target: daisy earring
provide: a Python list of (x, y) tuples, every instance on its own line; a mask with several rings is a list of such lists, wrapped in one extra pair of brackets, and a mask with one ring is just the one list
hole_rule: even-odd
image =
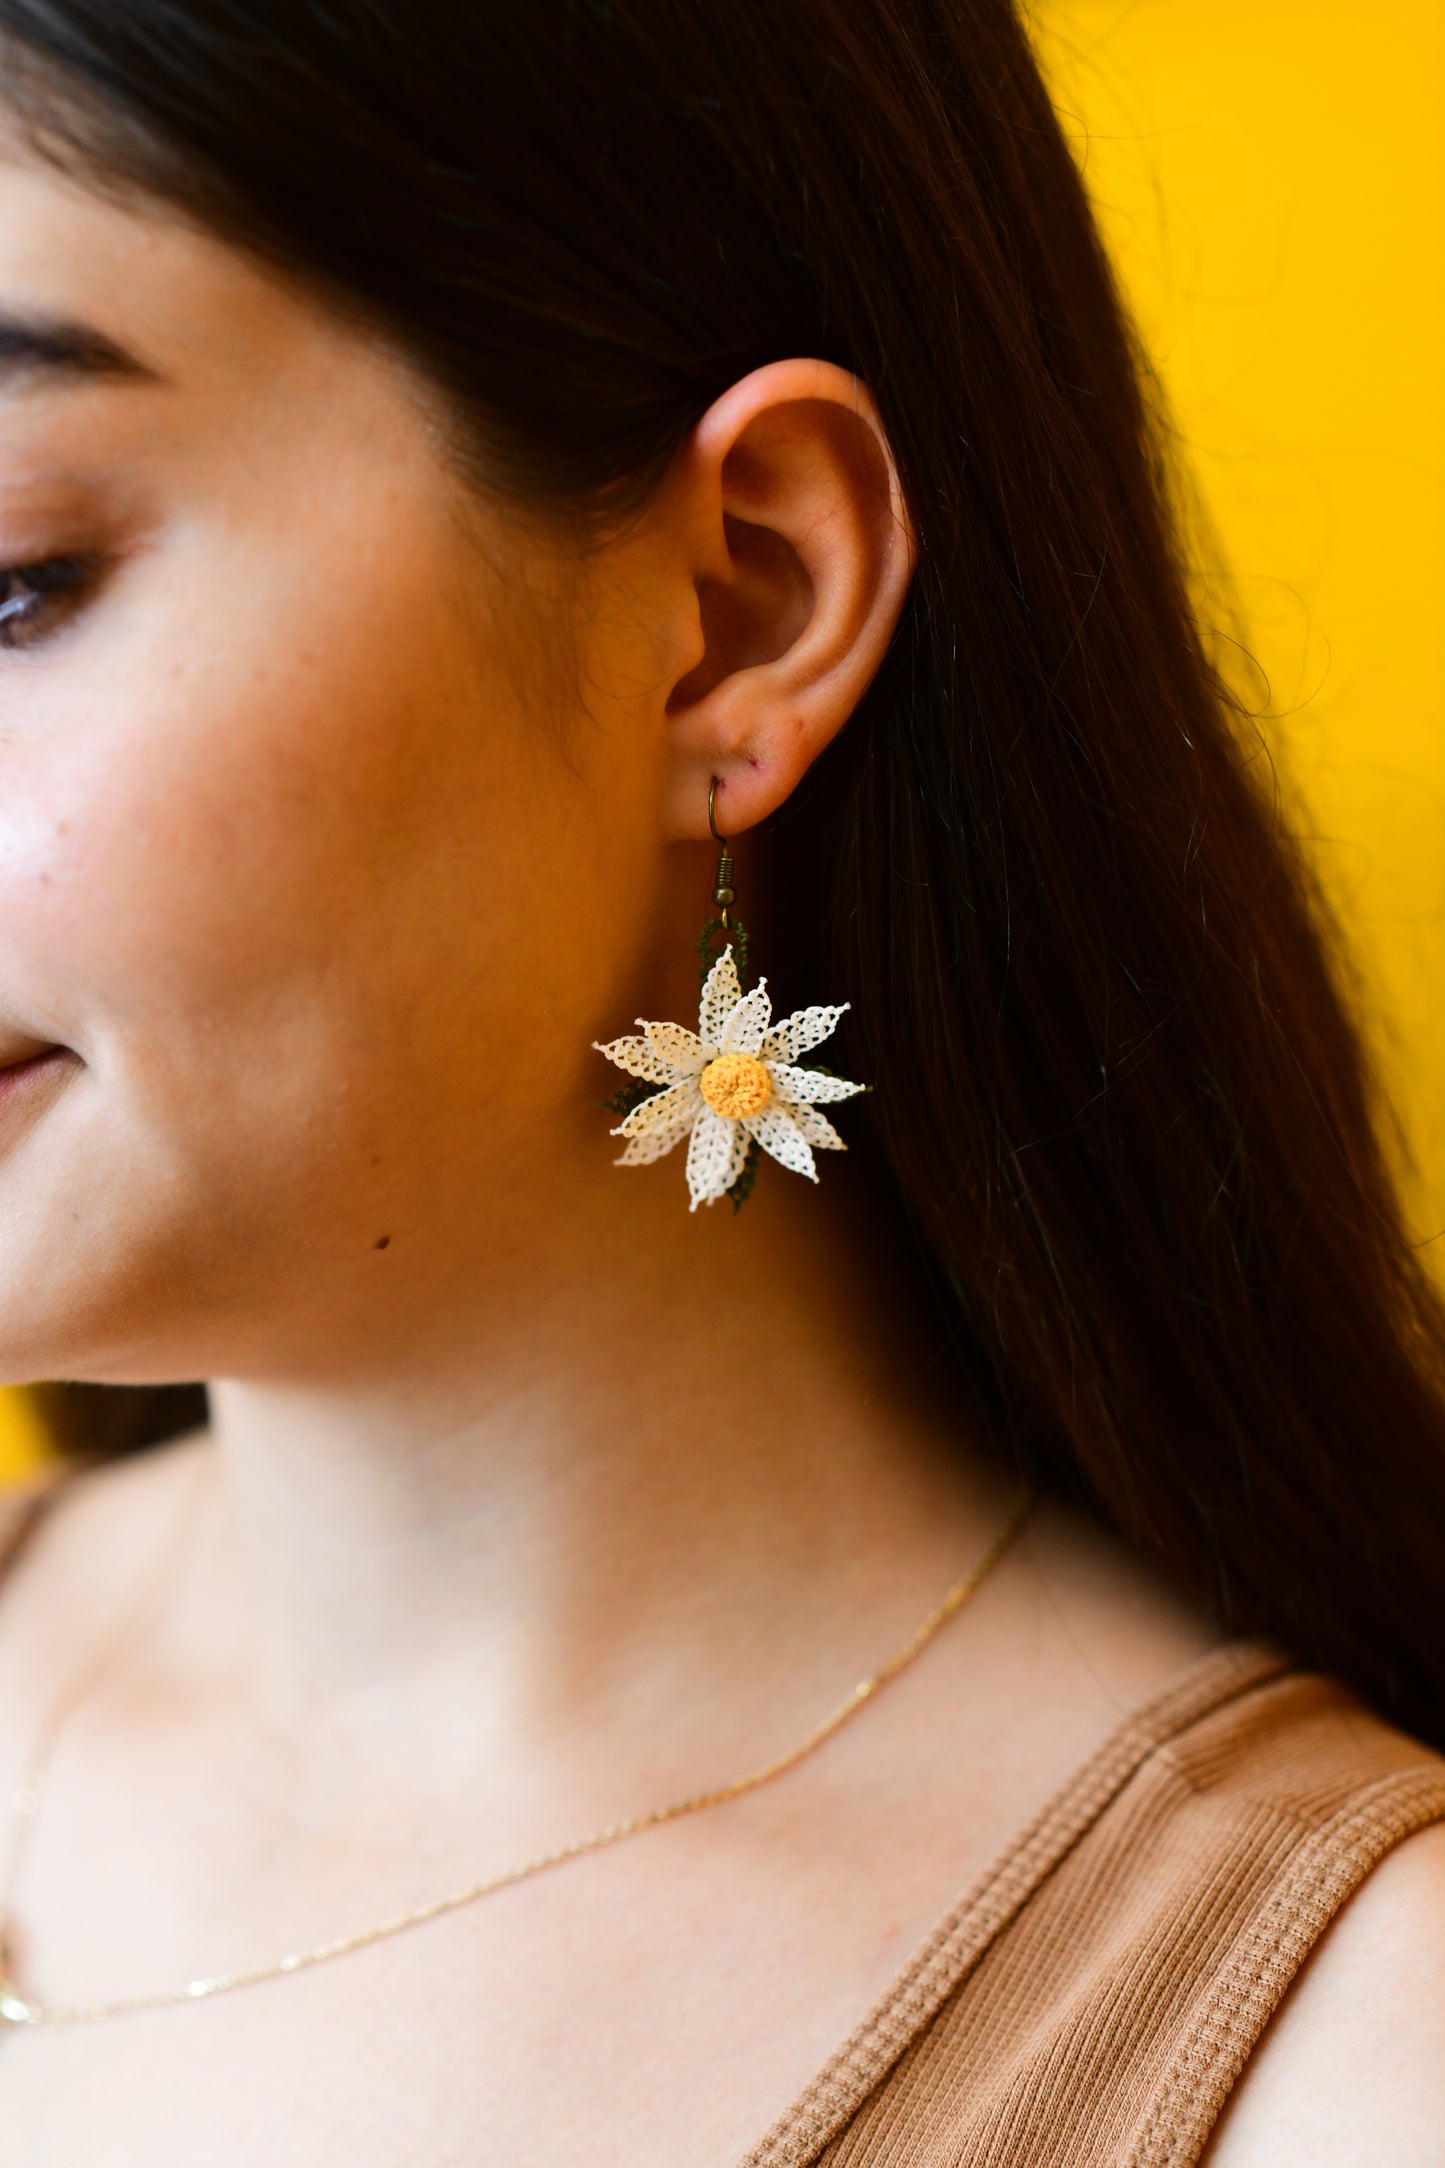
[(719, 915), (709, 921), (698, 940), (702, 986), (698, 1032), (673, 1023), (638, 1020), (641, 1034), (594, 1045), (631, 1079), (606, 1105), (623, 1118), (611, 1134), (628, 1139), (617, 1165), (645, 1165), (665, 1156), (687, 1138), (686, 1172), (692, 1210), (729, 1194), (736, 1210), (750, 1193), (762, 1153), (816, 1182), (815, 1150), (847, 1148), (819, 1105), (849, 1098), (867, 1089), (800, 1059), (831, 1036), (848, 1005), (809, 1007), (773, 1024), (765, 979), (747, 992), (748, 936), (735, 915), (734, 862), (714, 818), (719, 779), (714, 777), (708, 794), (709, 829), (720, 850), (712, 899)]

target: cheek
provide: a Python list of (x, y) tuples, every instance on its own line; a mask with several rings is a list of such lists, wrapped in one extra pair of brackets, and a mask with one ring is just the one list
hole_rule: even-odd
[(190, 685), (152, 673), (112, 685), (97, 725), (55, 737), (27, 777), (14, 778), (4, 825), (7, 916), (26, 962), (48, 989), (85, 1060), (102, 1067), (121, 1044), (141, 1049), (152, 1033), (227, 1032), (243, 1025), (257, 1001), (330, 958), (335, 969), (375, 852), (368, 850), (366, 758), (385, 725), (386, 687), (372, 686), (368, 712), (351, 708), (342, 734), (323, 681), (258, 669), (237, 673), (213, 664)]
[[(314, 1151), (318, 1130), (358, 1151), (382, 1132), (393, 1140), (424, 1099), (433, 1134), (475, 1116), (478, 1090), (527, 1101), (555, 1066), (567, 1002), (556, 959), (574, 949), (579, 891), (596, 892), (577, 796), (503, 658), (443, 603), (449, 580), (425, 548), (348, 551), (340, 534), (310, 534), (306, 551), (227, 555), (166, 582), (158, 564), (132, 640), (96, 656), (44, 722), (5, 749), (7, 799), (0, 811), (0, 932), (16, 997), (37, 1002), (47, 1031), (79, 1051), (97, 1086), (200, 1160)], [(239, 594), (254, 633), (235, 630), (229, 599)], [(502, 1063), (477, 1060), (485, 1044), (506, 1048)]]

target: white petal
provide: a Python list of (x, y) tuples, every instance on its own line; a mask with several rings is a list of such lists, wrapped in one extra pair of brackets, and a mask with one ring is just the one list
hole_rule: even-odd
[(722, 1034), (717, 1043), (721, 1052), (756, 1055), (766, 1034), (771, 1013), (771, 1001), (766, 990), (766, 980), (760, 980), (758, 986), (737, 1002), (724, 1023)]
[(634, 1166), (650, 1164), (672, 1152), (692, 1128), (692, 1117), (688, 1116), (668, 1125), (656, 1127), (633, 1137), (615, 1163), (620, 1166)]
[(678, 1079), (698, 1074), (712, 1057), (712, 1050), (695, 1034), (684, 1027), (670, 1023), (647, 1023), (644, 1028), (649, 1042), (662, 1061), (670, 1065), (673, 1076)]
[(699, 1028), (702, 1039), (712, 1048), (719, 1045), (723, 1025), (741, 997), (741, 989), (730, 944), (718, 958), (709, 972), (702, 991)]
[(790, 1105), (787, 1110), (788, 1116), (810, 1148), (845, 1150), (847, 1145), (828, 1119), (810, 1105)]
[(657, 1129), (665, 1129), (687, 1120), (704, 1104), (695, 1080), (688, 1079), (651, 1096), (632, 1110), (610, 1134), (636, 1137)]
[(646, 1037), (626, 1036), (605, 1044), (594, 1042), (594, 1047), (610, 1061), (628, 1073), (645, 1081), (665, 1084), (675, 1081), (676, 1073), (672, 1065), (663, 1059)]
[(801, 1054), (820, 1044), (831, 1035), (850, 1004), (838, 1006), (817, 1006), (802, 1010), (778, 1022), (768, 1034), (761, 1049), (762, 1059), (795, 1062)]
[(758, 1114), (746, 1118), (743, 1124), (769, 1154), (790, 1170), (817, 1180), (812, 1151), (789, 1113), (779, 1105), (769, 1105)]
[(691, 1199), (690, 1209), (695, 1211), (700, 1203), (712, 1203), (725, 1194), (740, 1173), (749, 1141), (741, 1123), (722, 1117), (706, 1105), (693, 1128), (687, 1159), (687, 1175)]
[(766, 1061), (766, 1066), (781, 1099), (785, 1102), (811, 1104), (836, 1102), (856, 1095), (866, 1089), (862, 1085), (814, 1071), (775, 1061)]

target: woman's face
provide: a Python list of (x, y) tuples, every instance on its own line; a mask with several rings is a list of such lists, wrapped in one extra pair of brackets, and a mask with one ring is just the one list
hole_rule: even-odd
[[(580, 606), (585, 576), (558, 545), (474, 501), (451, 478), (420, 392), (400, 364), (236, 253), (158, 212), (115, 208), (10, 146), (0, 161), (0, 793), (0, 1144), (0, 1376), (148, 1379), (324, 1362), (333, 1339), (373, 1311), (383, 1272), (416, 1312), (591, 1167), (614, 1183), (590, 1039), (614, 1028), (659, 879), (660, 747), (628, 705), (669, 666), (640, 612)], [(60, 326), (84, 329), (68, 355)]]

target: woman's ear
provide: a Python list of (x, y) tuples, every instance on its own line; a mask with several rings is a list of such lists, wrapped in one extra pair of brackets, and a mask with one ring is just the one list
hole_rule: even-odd
[(832, 363), (791, 359), (763, 367), (732, 387), (703, 417), (680, 455), (670, 483), (683, 499), (670, 507), (687, 539), (698, 615), (690, 665), (666, 697), (670, 745), (665, 827), (676, 840), (705, 835), (709, 782), (718, 777), (717, 823), (727, 834), (741, 833), (777, 808), (846, 722), (884, 657), (901, 612), (914, 564), (915, 544), (893, 461), (872, 399), (857, 379)]

